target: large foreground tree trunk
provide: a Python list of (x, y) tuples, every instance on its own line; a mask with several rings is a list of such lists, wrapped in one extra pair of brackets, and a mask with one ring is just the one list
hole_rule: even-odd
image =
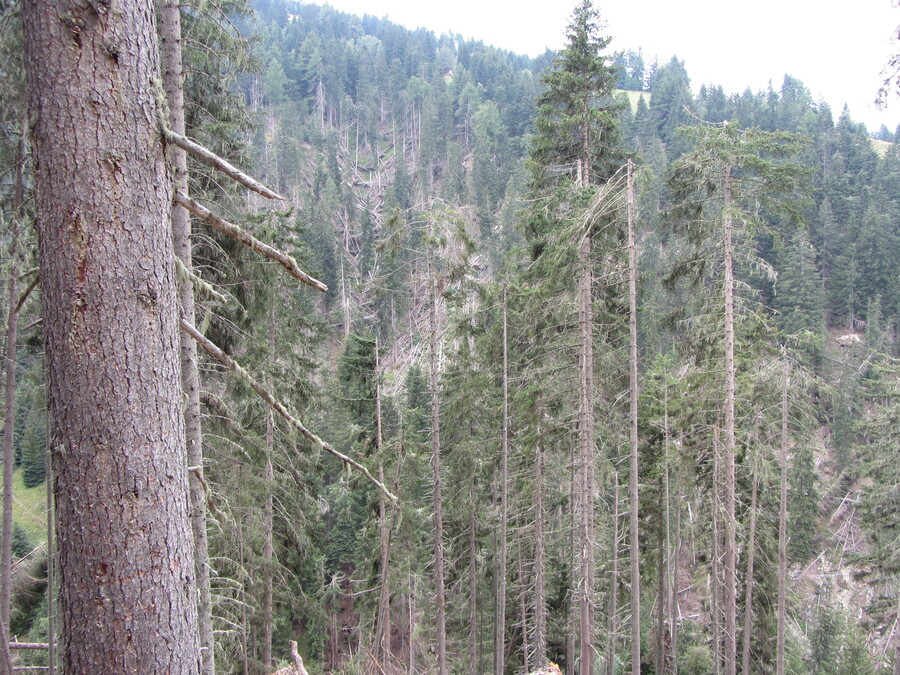
[(71, 0), (32, 0), (23, 4), (26, 67), (33, 141), (48, 385), (49, 430), (54, 470), (61, 595), (60, 606), (64, 672), (73, 673), (199, 673), (200, 662), (179, 369), (174, 257), (169, 226), (173, 198), (158, 121), (159, 80), (155, 19), (152, 0), (84, 3)]

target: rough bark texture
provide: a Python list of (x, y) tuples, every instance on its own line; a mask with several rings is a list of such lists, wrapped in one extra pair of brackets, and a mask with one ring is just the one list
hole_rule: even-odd
[[(632, 162), (629, 158), (627, 168), (627, 208), (628, 230), (629, 269), (630, 342), (630, 472), (629, 476), (630, 514), (631, 624), (632, 675), (639, 675), (641, 662), (639, 538), (639, 528), (638, 441), (638, 361), (637, 338), (637, 263), (635, 239), (635, 201)], [(661, 605), (664, 595), (660, 594)]]
[(200, 673), (200, 657), (179, 371), (174, 256), (169, 226), (172, 193), (157, 116), (159, 98), (156, 29), (152, 0), (105, 2), (34, 0), (23, 4), (26, 68), (33, 141), (48, 385), (49, 431), (54, 470), (61, 595), (60, 609), (64, 672), (70, 673)]
[[(192, 531), (194, 540), (194, 554), (198, 591), (198, 615), (203, 671), (205, 675), (214, 674), (214, 640), (207, 537), (205, 481), (203, 475), (202, 437), (197, 343), (182, 333), (180, 343), (181, 380), (185, 398), (184, 417), (187, 463), (193, 470), (189, 474)], [(181, 12), (178, 0), (157, 0), (159, 10), (159, 27), (162, 80), (169, 108), (168, 127), (177, 134), (185, 135), (185, 125), (182, 50)], [(177, 205), (172, 210), (172, 233), (174, 250), (189, 276), (193, 274), (190, 213), (183, 206)], [(175, 192), (188, 196), (188, 177), (187, 152), (183, 149), (173, 145), (168, 148)], [(195, 312), (194, 285), (190, 280), (185, 280), (178, 286), (178, 297), (181, 314), (192, 325), (196, 323)]]

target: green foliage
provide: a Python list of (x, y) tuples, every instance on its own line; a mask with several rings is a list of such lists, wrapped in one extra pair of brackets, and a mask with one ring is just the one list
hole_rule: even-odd
[(819, 512), (819, 496), (815, 486), (815, 467), (812, 449), (809, 445), (804, 443), (795, 450), (793, 461), (789, 470), (788, 521), (788, 548), (790, 560), (801, 563), (808, 560), (817, 552), (816, 541), (816, 524)]
[(566, 179), (580, 181), (579, 186), (603, 181), (619, 167), (616, 133), (618, 111), (622, 104), (614, 94), (616, 79), (615, 68), (603, 53), (611, 39), (601, 34), (599, 13), (589, 0), (582, 0), (575, 10), (567, 32), (567, 44), (541, 79), (545, 89), (537, 99), (538, 115), (534, 122), (536, 134), (532, 140), (531, 159), (534, 188), (540, 192)]

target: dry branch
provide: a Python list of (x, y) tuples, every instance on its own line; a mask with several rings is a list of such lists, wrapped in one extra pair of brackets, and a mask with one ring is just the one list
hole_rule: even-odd
[(260, 241), (239, 227), (219, 217), (194, 200), (178, 192), (173, 200), (202, 220), (225, 234), (234, 238), (250, 248), (281, 264), (289, 274), (303, 283), (323, 292), (328, 290), (327, 286), (322, 282), (310, 276), (299, 268), (295, 260), (290, 256)]
[(397, 497), (381, 482), (372, 475), (367, 468), (355, 460), (339, 451), (306, 428), (301, 421), (297, 419), (267, 390), (254, 380), (252, 376), (230, 357), (182, 318), (180, 322), (183, 330), (196, 340), (204, 349), (218, 361), (231, 370), (263, 399), (273, 410), (279, 414), (302, 435), (334, 456), (344, 463), (360, 472), (388, 498), (395, 505), (398, 501)]
[(285, 201), (285, 199), (264, 185), (235, 167), (227, 161), (198, 143), (165, 128), (165, 136), (167, 140), (182, 149), (218, 169), (236, 181), (248, 188), (270, 199)]

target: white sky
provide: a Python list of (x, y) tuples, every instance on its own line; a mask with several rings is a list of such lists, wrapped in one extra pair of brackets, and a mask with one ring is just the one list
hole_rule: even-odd
[[(900, 50), (900, 43), (890, 41), (900, 23), (900, 8), (892, 8), (890, 0), (761, 0), (748, 3), (722, 0), (594, 0), (613, 40), (611, 50), (642, 49), (647, 64), (656, 56), (662, 65), (674, 55), (683, 60), (695, 91), (703, 84), (721, 84), (728, 93), (741, 92), (748, 86), (755, 92), (766, 89), (770, 80), (778, 91), (786, 73), (801, 80), (809, 89), (814, 99), (829, 102), (836, 122), (845, 102), (853, 119), (864, 123), (874, 132), (884, 123), (893, 133), (900, 122), (900, 97), (894, 93), (885, 112), (878, 111), (872, 104), (881, 82), (880, 74), (892, 50)], [(535, 57), (547, 48), (558, 49), (565, 44), (564, 31), (577, 0), (326, 0), (314, 0), (348, 13), (384, 17), (410, 28), (424, 27), (440, 35), (448, 32)]]

